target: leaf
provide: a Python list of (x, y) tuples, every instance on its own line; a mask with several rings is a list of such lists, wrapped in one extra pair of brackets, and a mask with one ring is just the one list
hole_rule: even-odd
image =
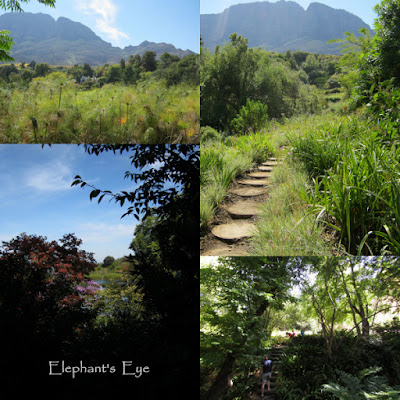
[(90, 193), (90, 200), (91, 200), (96, 197), (100, 194), (100, 190), (96, 189), (94, 190)]

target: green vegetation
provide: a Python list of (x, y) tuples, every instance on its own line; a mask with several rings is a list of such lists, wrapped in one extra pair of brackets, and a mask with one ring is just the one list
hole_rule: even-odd
[[(106, 283), (112, 281), (119, 281), (123, 280), (123, 276), (129, 269), (129, 264), (128, 260), (123, 257), (116, 260), (111, 256), (107, 256), (102, 263), (98, 264), (96, 268), (91, 272), (89, 276), (91, 280), (98, 281), (103, 281)], [(110, 263), (110, 258), (112, 260)]]
[[(264, 354), (273, 354), (278, 344), (283, 352), (275, 366), (277, 376), (272, 387), (275, 397), (288, 400), (381, 399), (398, 399), (400, 394), (400, 374), (399, 275), (400, 269), (398, 257), (226, 257), (210, 264), (205, 258), (201, 267), (200, 345), (201, 399), (246, 399), (259, 395), (261, 385), (258, 372)], [(296, 337), (289, 339), (284, 331), (296, 332)], [(234, 385), (227, 385), (231, 380)]]
[[(317, 55), (298, 52), (279, 54), (248, 48), (247, 40), (235, 34), (231, 34), (231, 43), (215, 49), (213, 54), (202, 48), (201, 61), (202, 109), (201, 119), (204, 167), (202, 173), (207, 174), (209, 153), (218, 148), (220, 160), (229, 158), (229, 143), (247, 137), (248, 148), (254, 143), (251, 138), (264, 138), (269, 154), (283, 154), (285, 166), (274, 171), (269, 189), (269, 199), (258, 217), (257, 230), (251, 245), (253, 253), (259, 255), (319, 255), (334, 254), (371, 255), (400, 254), (399, 132), (400, 76), (393, 61), (399, 49), (397, 37), (400, 20), (400, 2), (384, 0), (376, 6), (378, 17), (375, 37), (366, 29), (360, 29), (360, 37), (350, 32), (342, 40), (343, 57)], [(207, 225), (226, 194), (226, 189), (217, 189), (213, 181), (204, 176), (201, 180), (203, 233), (207, 233)], [(251, 160), (249, 150), (242, 147), (243, 152)], [(211, 129), (220, 131), (211, 135)]]
[(24, 62), (18, 66), (12, 64), (0, 67), (0, 142), (13, 143), (151, 143), (195, 143), (199, 141), (199, 121), (200, 117), (197, 56), (191, 55), (180, 59), (165, 52), (158, 62), (153, 52), (147, 52), (142, 56), (131, 56), (128, 62), (122, 59), (120, 64), (93, 68), (87, 64), (70, 67), (51, 67), (47, 64), (31, 62), (27, 67)]

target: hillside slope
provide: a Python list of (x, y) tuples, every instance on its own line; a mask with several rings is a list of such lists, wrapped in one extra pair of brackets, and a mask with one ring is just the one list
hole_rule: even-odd
[(338, 10), (319, 3), (311, 3), (305, 11), (298, 3), (282, 0), (275, 3), (266, 2), (245, 3), (232, 6), (219, 14), (201, 14), (201, 36), (206, 47), (212, 50), (217, 46), (229, 41), (229, 35), (235, 32), (249, 39), (249, 47), (260, 47), (266, 50), (281, 52), (288, 50), (301, 50), (311, 52), (327, 54), (341, 54), (337, 44), (331, 44), (325, 43), (331, 39), (344, 38), (344, 32), (349, 31), (356, 32), (363, 27), (371, 28), (358, 17), (344, 10)]
[(164, 43), (156, 43), (145, 41), (137, 46), (128, 46), (123, 49), (113, 46), (99, 37), (88, 27), (80, 23), (61, 17), (56, 20), (49, 15), (41, 13), (7, 13), (0, 16), (0, 26), (2, 30), (8, 30), (15, 43), (11, 55), (17, 62), (29, 62), (33, 60), (54, 65), (70, 65), (87, 63), (93, 66), (102, 65), (106, 63), (117, 63), (123, 58), (127, 58), (131, 55), (142, 54), (147, 51), (155, 51), (158, 57), (165, 52), (183, 57), (193, 52), (186, 50), (176, 49), (173, 45)]

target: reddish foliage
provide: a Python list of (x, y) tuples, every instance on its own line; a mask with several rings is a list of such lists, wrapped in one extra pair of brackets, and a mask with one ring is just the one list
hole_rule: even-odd
[(79, 249), (83, 241), (70, 234), (65, 235), (58, 241), (48, 242), (46, 237), (30, 235), (23, 233), (10, 241), (4, 242), (0, 250), (0, 277), (4, 283), (12, 287), (26, 298), (30, 298), (33, 302), (40, 302), (50, 298), (54, 299), (61, 306), (75, 305), (83, 300), (79, 293), (74, 289), (78, 283), (85, 280), (85, 276), (97, 266), (92, 253)]

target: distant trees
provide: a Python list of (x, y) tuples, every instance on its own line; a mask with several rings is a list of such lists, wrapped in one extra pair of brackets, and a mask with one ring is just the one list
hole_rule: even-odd
[(35, 65), (35, 71), (34, 73), (35, 77), (43, 77), (47, 75), (51, 70), (51, 68), (48, 64), (44, 63), (40, 63)]
[(13, 64), (9, 65), (7, 65), (0, 68), (0, 78), (7, 82), (9, 82), (9, 78), (12, 73), (18, 73), (18, 71), (17, 67)]
[(111, 65), (107, 70), (105, 76), (106, 83), (114, 83), (118, 82), (122, 80), (122, 74), (121, 67), (118, 65)]
[[(15, 82), (26, 85), (35, 77), (43, 77), (54, 71), (61, 71), (67, 74), (74, 79), (77, 84), (81, 83), (82, 77), (96, 78), (85, 85), (85, 89), (89, 89), (94, 86), (99, 87), (105, 84), (122, 83), (129, 85), (135, 85), (141, 80), (149, 78), (149, 76), (144, 74), (148, 71), (154, 79), (160, 80), (164, 80), (168, 86), (177, 85), (182, 82), (192, 85), (199, 85), (199, 56), (194, 54), (180, 58), (178, 56), (165, 53), (161, 56), (160, 61), (156, 61), (155, 54), (131, 55), (126, 63), (123, 58), (119, 64), (110, 65), (106, 64), (98, 67), (93, 67), (86, 63), (82, 65), (76, 64), (71, 67), (52, 67), (45, 63), (38, 63), (31, 61), (27, 66), (23, 62), (20, 68), (12, 64), (4, 66), (0, 66), (0, 79), (4, 80), (6, 83)], [(15, 73), (14, 79), (10, 80), (10, 73)]]
[(103, 267), (106, 268), (110, 267), (114, 262), (115, 261), (114, 257), (110, 256), (106, 256), (104, 259), (103, 263)]
[(143, 54), (142, 59), (142, 65), (145, 72), (151, 72), (156, 70), (157, 68), (157, 66), (156, 53), (152, 51), (147, 51)]

